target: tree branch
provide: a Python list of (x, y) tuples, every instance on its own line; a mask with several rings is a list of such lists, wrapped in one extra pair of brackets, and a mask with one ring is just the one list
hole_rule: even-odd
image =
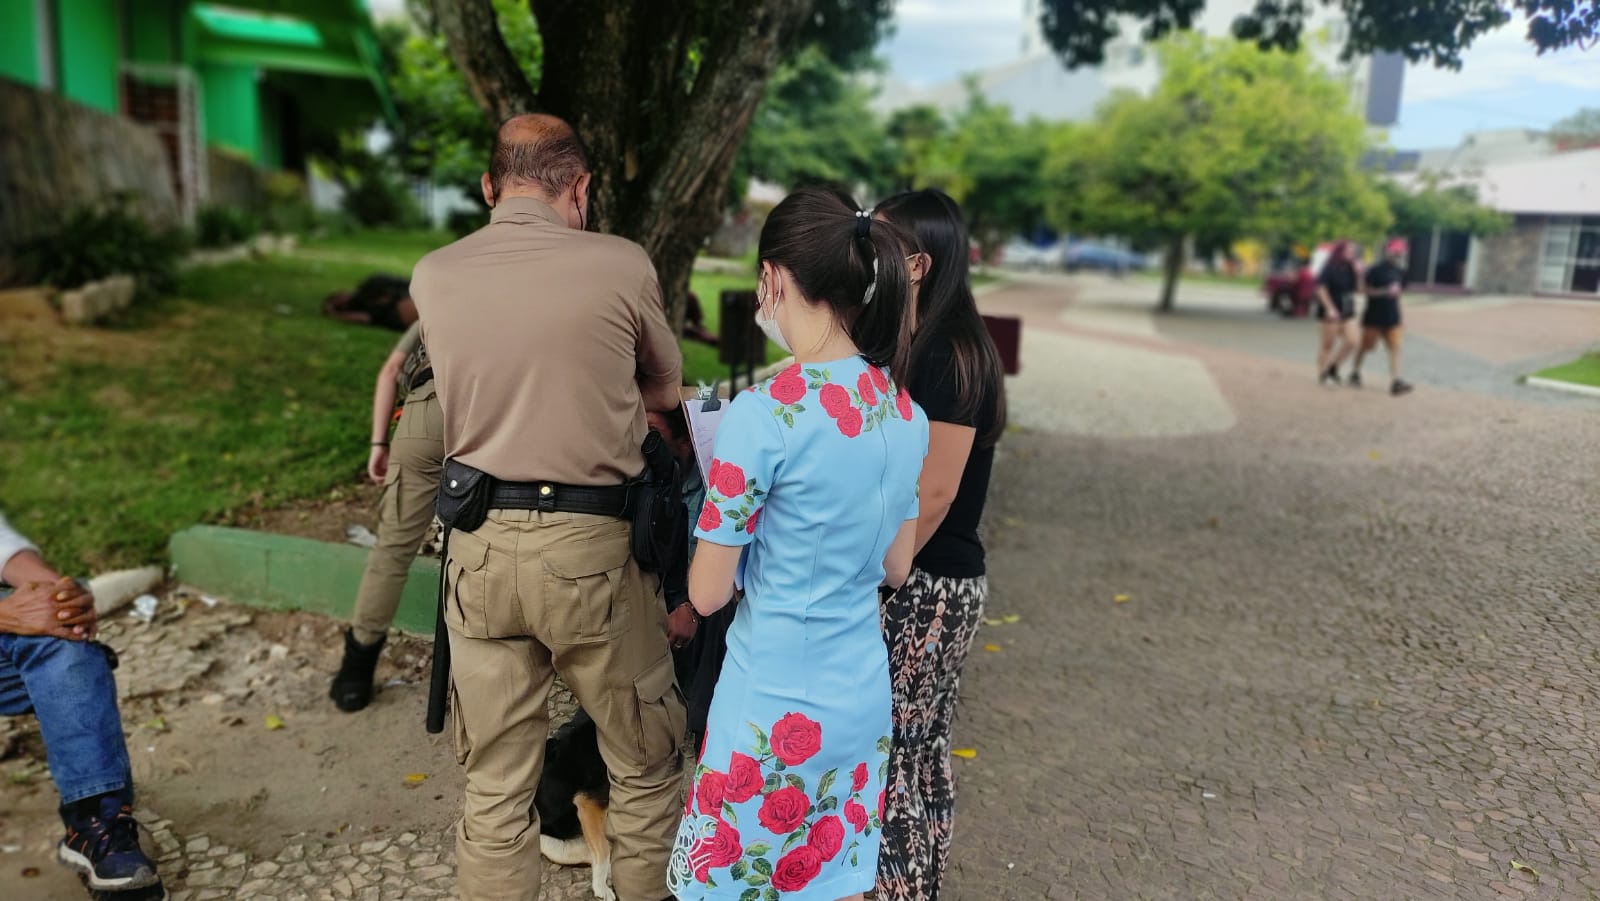
[(432, 9), (440, 31), (445, 38), (451, 59), (465, 78), (471, 97), (493, 122), (499, 122), (510, 116), (538, 110), (536, 98), (521, 67), (506, 47), (491, 0), (432, 0)]

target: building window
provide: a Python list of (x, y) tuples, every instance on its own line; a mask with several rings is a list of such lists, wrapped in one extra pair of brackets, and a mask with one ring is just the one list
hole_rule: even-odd
[(1547, 223), (1539, 277), (1539, 290), (1559, 293), (1600, 294), (1600, 217), (1552, 217)]

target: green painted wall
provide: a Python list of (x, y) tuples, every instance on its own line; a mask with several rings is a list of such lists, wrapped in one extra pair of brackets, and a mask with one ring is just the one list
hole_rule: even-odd
[(34, 4), (29, 2), (0, 2), (0, 75), (34, 86), (40, 83), (35, 11)]
[(200, 67), (207, 143), (241, 153), (253, 162), (259, 161), (261, 144), (261, 118), (259, 94), (255, 69), (251, 67), (207, 64)]
[(129, 4), (127, 24), (129, 58), (139, 62), (172, 63), (180, 60), (180, 32), (179, 17), (185, 10), (182, 0), (138, 0), (137, 4)]
[(120, 20), (116, 5), (108, 0), (56, 0), (59, 62), (62, 94), (83, 104), (111, 113), (118, 112), (118, 76), (121, 59)]

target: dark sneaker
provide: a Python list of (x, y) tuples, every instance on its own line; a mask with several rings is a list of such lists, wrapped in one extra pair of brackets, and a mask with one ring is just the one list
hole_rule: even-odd
[(138, 842), (138, 827), (130, 807), (113, 795), (100, 798), (96, 815), (79, 815), (58, 847), (58, 861), (78, 872), (92, 891), (126, 891), (160, 885), (156, 867), (143, 853)]
[(347, 629), (344, 634), (344, 654), (340, 668), (333, 680), (330, 690), (330, 696), (338, 708), (345, 712), (357, 712), (367, 707), (372, 698), (374, 673), (386, 636), (371, 645), (364, 645), (355, 638), (352, 630)]
[(1358, 389), (1362, 387), (1362, 381), (1359, 371), (1353, 371), (1348, 378), (1346, 384), (1350, 387)]
[(1319, 384), (1326, 385), (1338, 386), (1340, 382), (1337, 366), (1329, 366), (1322, 374), (1319, 379)]
[(1414, 390), (1414, 386), (1402, 380), (1396, 379), (1391, 384), (1390, 392), (1392, 396), (1400, 396), (1409, 393)]

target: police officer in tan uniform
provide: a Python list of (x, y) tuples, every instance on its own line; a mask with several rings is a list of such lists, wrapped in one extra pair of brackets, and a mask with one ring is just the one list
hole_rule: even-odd
[(595, 722), (611, 782), (608, 831), (612, 837), (611, 880), (619, 901), (659, 901), (666, 893), (665, 870), (681, 804), (679, 746), (685, 725), (656, 577), (641, 571), (631, 554), (624, 483), (641, 475), (647, 411), (677, 406), (682, 358), (665, 317), (654, 267), (642, 248), (624, 239), (585, 231), (590, 174), (581, 145), (569, 125), (554, 117), (526, 114), (501, 125), (482, 190), (492, 209), (490, 225), (420, 260), (411, 280), (444, 412), (448, 483), (453, 466), (465, 465), (493, 479), (487, 517), (476, 529), (452, 531), (448, 541), (442, 616), (448, 629), (457, 756), (467, 770), (466, 798), (457, 836), (458, 884), (463, 899), (536, 899), (540, 881), (539, 823), (532, 807), (548, 731), (547, 698), (557, 671)]
[[(380, 371), (374, 388), (371, 449), (367, 469), (369, 478), (383, 485), (376, 545), (371, 549), (357, 595), (350, 628), (345, 632), (342, 662), (329, 690), (336, 707), (350, 713), (366, 708), (372, 697), (374, 671), (418, 549), (433, 519), (434, 503), (443, 461), (443, 419), (425, 346), (420, 339), (420, 323), (413, 323), (403, 334)], [(405, 400), (391, 437), (390, 426), (397, 396)]]

